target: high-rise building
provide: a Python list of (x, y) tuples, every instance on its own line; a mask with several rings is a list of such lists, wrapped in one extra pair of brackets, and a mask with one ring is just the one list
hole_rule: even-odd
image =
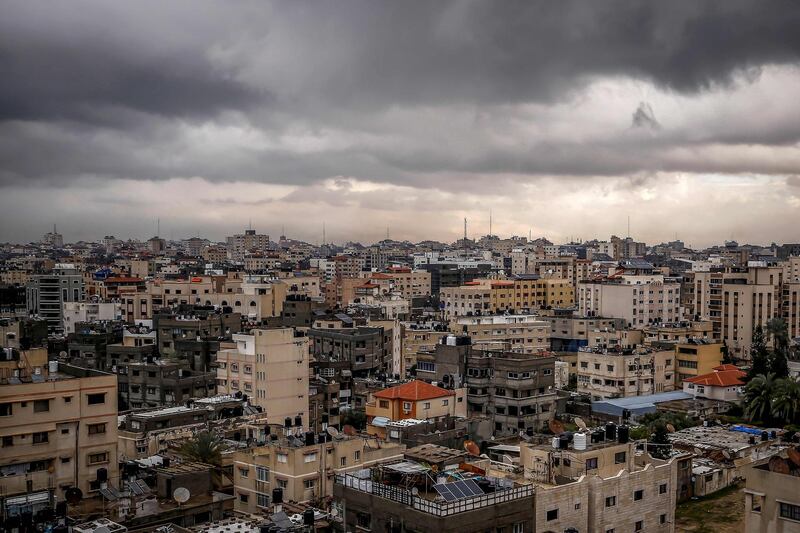
[(82, 275), (73, 264), (57, 264), (51, 273), (34, 275), (27, 286), (27, 308), (29, 313), (37, 315), (47, 321), (49, 331), (60, 332), (64, 330), (63, 317), (64, 302), (80, 302), (85, 300), (84, 280)]

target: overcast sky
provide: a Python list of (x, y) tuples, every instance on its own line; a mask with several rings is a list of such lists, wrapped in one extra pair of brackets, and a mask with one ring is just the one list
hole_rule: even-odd
[(56, 223), (67, 240), (152, 236), (159, 217), (162, 236), (180, 238), (199, 234), (216, 240), (248, 226), (277, 237), (283, 224), (289, 236), (319, 242), (324, 220), (329, 241), (384, 239), (458, 239), (468, 217), (470, 238), (487, 233), (492, 210), (494, 234), (544, 236), (556, 241), (625, 235), (628, 215), (633, 237), (655, 243), (677, 237), (699, 247), (732, 238), (750, 242), (800, 242), (800, 2), (723, 0), (718, 2), (417, 1), (145, 2), (0, 0), (0, 242), (37, 240)]

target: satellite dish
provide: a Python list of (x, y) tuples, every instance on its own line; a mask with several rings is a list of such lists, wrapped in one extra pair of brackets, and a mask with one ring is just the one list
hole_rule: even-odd
[(82, 499), (83, 494), (80, 488), (74, 487), (70, 487), (65, 493), (65, 498), (67, 502), (71, 505), (75, 505), (79, 504)]
[(576, 417), (574, 420), (575, 424), (581, 429), (583, 430), (587, 430), (588, 428), (586, 424), (580, 417)]
[(501, 462), (505, 464), (509, 464), (510, 465), (514, 463), (514, 461), (512, 457), (506, 454), (503, 454), (501, 458)]
[(62, 351), (59, 352), (59, 358), (66, 358), (68, 354), (67, 353), (67, 352), (62, 350)]
[(466, 440), (463, 445), (464, 449), (472, 456), (480, 456), (480, 449), (474, 441), (470, 440)]
[(358, 434), (357, 430), (352, 426), (347, 424), (343, 426), (342, 430), (345, 435), (350, 436), (354, 436)]
[(416, 487), (414, 487), (411, 489), (412, 495), (417, 496), (419, 493), (419, 489)]
[(667, 431), (670, 433), (674, 433), (676, 430), (674, 426), (670, 423), (667, 423), (666, 426)]
[(550, 430), (553, 434), (558, 435), (564, 433), (565, 429), (563, 424), (560, 420), (553, 419), (548, 422), (548, 426)]
[(730, 460), (731, 459), (731, 455), (729, 451), (727, 450), (722, 450), (722, 454), (725, 458), (726, 459)]
[(179, 487), (174, 490), (173, 494), (173, 498), (178, 504), (184, 503), (188, 501), (190, 497), (190, 492), (187, 488), (183, 487)]
[(339, 434), (338, 430), (334, 427), (333, 426), (329, 426), (326, 430), (326, 431), (331, 437), (336, 438)]

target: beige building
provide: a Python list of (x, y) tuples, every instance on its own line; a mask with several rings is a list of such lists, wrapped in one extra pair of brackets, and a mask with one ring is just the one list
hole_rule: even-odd
[(106, 483), (117, 487), (120, 480), (117, 459), (117, 381), (115, 375), (48, 362), (46, 349), (35, 349), (22, 353), (13, 351), (11, 360), (0, 361), (0, 434), (2, 441), (0, 452), (0, 498), (6, 511), (12, 501), (36, 511), (36, 501), (64, 500), (66, 490), (71, 487), (80, 488), (84, 496), (93, 496)]
[(293, 328), (253, 329), (250, 335), (233, 334), (235, 346), (229, 345), (217, 352), (217, 389), (219, 394), (233, 394), (240, 392), (247, 394), (253, 404), (260, 406), (266, 411), (269, 423), (282, 425), (287, 418), (301, 417), (304, 428), (308, 425), (309, 357), (309, 342), (308, 337), (298, 335)]
[[(750, 533), (800, 533), (800, 478), (796, 464), (781, 459), (749, 468), (746, 473), (745, 500), (745, 532)], [(783, 466), (783, 472), (771, 468), (772, 464)], [(795, 453), (800, 452), (795, 447)]]
[(672, 350), (656, 351), (640, 347), (633, 350), (624, 350), (614, 351), (599, 349), (578, 351), (577, 382), (578, 392), (590, 395), (594, 401), (605, 399), (646, 395), (675, 390), (675, 355)]
[(400, 372), (401, 377), (405, 376), (405, 372), (417, 364), (417, 352), (432, 352), (441, 339), (450, 333), (447, 331), (437, 331), (426, 325), (419, 326), (415, 324), (402, 323), (401, 361), (402, 360)]
[(550, 324), (535, 315), (492, 315), (486, 316), (459, 317), (450, 323), (450, 330), (457, 335), (467, 335), (471, 337), (473, 346), (477, 349), (491, 349), (521, 353), (536, 353), (548, 351), (550, 347)]
[[(257, 514), (268, 507), (271, 502), (273, 488), (282, 488), (284, 501), (306, 502), (332, 496), (334, 475), (364, 469), (382, 462), (402, 459), (405, 446), (359, 435), (355, 436), (341, 435), (324, 443), (311, 433), (311, 441), (305, 441), (305, 435), (301, 435), (297, 440), (290, 441), (282, 436), (275, 441), (269, 440), (266, 445), (238, 451), (234, 456), (234, 480), (235, 510), (239, 512)], [(279, 427), (272, 431), (280, 431)]]
[(478, 279), (458, 287), (445, 287), (440, 290), (440, 299), (444, 307), (444, 317), (451, 321), (454, 317), (526, 311), (557, 307), (571, 307), (574, 303), (575, 292), (570, 279), (558, 278), (540, 278), (534, 274), (507, 280)]
[(713, 372), (715, 368), (722, 364), (722, 344), (702, 341), (694, 341), (685, 343), (679, 343), (675, 345), (675, 355), (677, 375), (676, 376), (676, 384), (680, 384), (684, 380)]
[(621, 275), (600, 281), (586, 281), (579, 284), (577, 301), (579, 313), (584, 316), (599, 316), (625, 319), (628, 326), (635, 327), (659, 322), (672, 323), (681, 319), (680, 302), (680, 284), (660, 275)]

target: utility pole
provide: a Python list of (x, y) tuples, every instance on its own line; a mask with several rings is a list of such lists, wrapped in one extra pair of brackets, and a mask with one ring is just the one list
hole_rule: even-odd
[(464, 255), (466, 258), (467, 254), (467, 219), (465, 216), (464, 221), (464, 238), (463, 236)]
[(326, 228), (324, 220), (323, 223), (322, 232), (323, 246), (326, 245)]
[(492, 211), (490, 208), (489, 219), (489, 234), (491, 237), (492, 233)]
[(630, 238), (630, 215), (628, 215), (627, 220), (627, 237)]

